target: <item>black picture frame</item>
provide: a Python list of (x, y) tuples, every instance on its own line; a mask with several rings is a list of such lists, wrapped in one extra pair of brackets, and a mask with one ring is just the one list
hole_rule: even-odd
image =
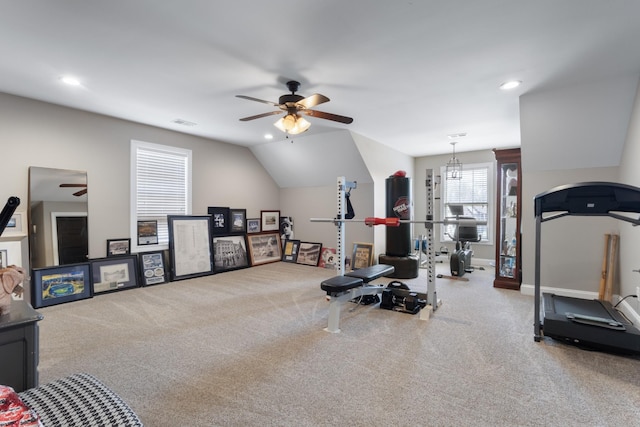
[(158, 237), (158, 220), (142, 220), (137, 222), (137, 241), (138, 246), (151, 245), (157, 245), (159, 240)]
[(246, 231), (248, 234), (251, 233), (260, 233), (261, 231), (261, 219), (259, 218), (248, 218), (246, 221)]
[(298, 264), (308, 265), (317, 267), (320, 259), (322, 248), (322, 243), (306, 242), (301, 242), (300, 245), (296, 262)]
[(91, 271), (90, 262), (31, 269), (32, 284), (31, 303), (34, 308), (40, 308), (89, 298), (93, 297), (91, 281)]
[(300, 240), (289, 239), (284, 241), (283, 246), (282, 261), (285, 262), (296, 263), (300, 245)]
[(127, 255), (123, 256), (115, 256), (90, 260), (92, 280), (92, 291), (94, 296), (99, 294), (120, 291), (125, 289), (134, 288), (139, 286), (138, 277), (138, 259), (137, 255)]
[(214, 269), (215, 273), (246, 268), (250, 266), (246, 236), (243, 234), (233, 234), (235, 235), (217, 236), (213, 236)]
[(167, 270), (165, 260), (165, 251), (152, 251), (148, 252), (143, 252), (138, 254), (139, 266), (141, 282), (141, 286), (148, 286), (162, 284), (168, 282)]
[(172, 281), (185, 279), (213, 274), (212, 228), (212, 215), (206, 215), (196, 216), (170, 215), (168, 219), (170, 266), (170, 277)]
[(228, 207), (208, 207), (207, 213), (211, 216), (211, 235), (223, 235), (229, 233), (229, 226), (230, 218), (229, 220), (230, 208)]
[(106, 251), (107, 257), (114, 256), (130, 255), (131, 239), (129, 238), (121, 238), (119, 239), (107, 239), (107, 249)]
[(278, 232), (280, 228), (280, 210), (261, 210), (261, 231), (263, 232), (274, 231)]
[(246, 209), (241, 209), (231, 208), (229, 211), (229, 233), (246, 233)]

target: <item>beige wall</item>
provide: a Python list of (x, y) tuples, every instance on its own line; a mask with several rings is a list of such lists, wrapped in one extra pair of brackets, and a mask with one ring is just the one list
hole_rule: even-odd
[[(294, 238), (303, 240), (322, 243), (324, 247), (337, 248), (337, 227), (332, 223), (311, 222), (310, 218), (335, 218), (338, 212), (337, 203), (337, 176), (336, 185), (325, 187), (282, 188), (280, 192), (280, 207), (282, 215), (292, 216), (294, 220)], [(373, 184), (358, 184), (357, 188), (351, 191), (351, 199), (357, 219), (363, 219), (373, 211)], [(350, 257), (354, 242), (360, 242), (373, 243), (373, 229), (361, 223), (352, 223), (346, 225), (344, 238), (345, 250), (345, 256)]]
[[(571, 216), (542, 223), (541, 229), (541, 286), (592, 292), (597, 292), (601, 275), (601, 264), (604, 248), (604, 234), (617, 232), (620, 222), (603, 216), (599, 218)], [(523, 168), (522, 219), (522, 229), (523, 285), (534, 286), (535, 237), (535, 218), (533, 201), (535, 196), (560, 185), (591, 181), (617, 181), (617, 168), (607, 167), (552, 171), (528, 172)]]
[[(523, 95), (520, 100), (523, 169), (523, 285), (532, 288), (534, 281), (535, 228), (533, 200), (536, 195), (559, 185), (593, 181), (611, 181), (640, 186), (640, 173), (637, 165), (640, 158), (640, 101), (638, 93), (638, 75), (627, 76), (618, 83), (597, 82), (547, 93)], [(640, 229), (624, 222), (602, 217), (566, 217), (543, 223), (541, 235), (541, 286), (564, 289), (597, 295), (604, 249), (604, 233), (620, 233), (620, 256), (613, 294), (624, 296), (635, 293), (635, 288), (640, 282), (640, 276), (630, 271), (639, 268), (637, 245), (640, 235)], [(623, 114), (613, 118), (608, 112), (628, 103), (635, 107), (619, 111), (630, 111), (629, 115)], [(630, 301), (639, 313), (637, 302)], [(589, 163), (600, 167), (586, 167)], [(601, 133), (609, 128), (612, 132)]]
[[(356, 145), (374, 182), (373, 195), (373, 211), (365, 212), (357, 215), (361, 218), (373, 216), (378, 217), (386, 217), (386, 179), (399, 170), (404, 170), (407, 174), (406, 176), (413, 180), (415, 172), (413, 157), (406, 155), (394, 150), (389, 147), (358, 134), (353, 134), (353, 138)], [(386, 253), (386, 229), (382, 226), (373, 227), (375, 250), (376, 260), (378, 255)], [(414, 200), (414, 193), (410, 196)]]
[(4, 162), (0, 172), (0, 178), (3, 184), (0, 196), (4, 201), (10, 196), (19, 196), (22, 202), (18, 209), (26, 212), (28, 204), (28, 166), (36, 166), (87, 171), (89, 188), (89, 255), (93, 258), (106, 256), (106, 239), (129, 236), (130, 164), (130, 140), (137, 140), (191, 149), (193, 153), (193, 214), (206, 213), (207, 206), (227, 206), (247, 209), (247, 216), (257, 217), (261, 209), (279, 208), (279, 188), (249, 149), (193, 136), (5, 94), (0, 94), (0, 140)]
[[(627, 223), (620, 223), (620, 281), (621, 285), (620, 296), (636, 294), (636, 287), (640, 286), (640, 273), (632, 271), (640, 269), (640, 252), (638, 248), (640, 243), (640, 227), (635, 227)], [(636, 94), (635, 103), (619, 170), (619, 176), (620, 182), (640, 187), (640, 86)], [(628, 303), (634, 307), (640, 318), (640, 300), (634, 299), (627, 299)]]

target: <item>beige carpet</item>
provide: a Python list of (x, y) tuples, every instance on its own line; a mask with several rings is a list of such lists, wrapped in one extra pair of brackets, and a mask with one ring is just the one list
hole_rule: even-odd
[[(493, 270), (469, 273), (469, 282), (437, 279), (438, 296), (444, 303), (427, 322), (416, 316), (348, 303), (342, 308), (341, 334), (326, 333), (328, 305), (319, 282), (333, 275), (329, 270), (286, 263), (276, 263), (206, 277), (97, 296), (93, 299), (40, 309), (45, 318), (40, 323), (40, 383), (78, 372), (88, 372), (99, 378), (125, 399), (149, 427), (178, 426), (523, 426), (623, 426), (640, 424), (640, 360), (574, 348), (548, 339), (536, 344), (533, 339), (533, 300), (516, 292), (492, 288)], [(426, 278), (405, 281), (417, 289), (426, 285)], [(445, 265), (439, 264), (438, 272), (447, 273)]]

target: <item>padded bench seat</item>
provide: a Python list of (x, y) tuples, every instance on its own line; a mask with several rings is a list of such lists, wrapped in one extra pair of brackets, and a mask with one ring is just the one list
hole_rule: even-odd
[(327, 292), (328, 295), (334, 295), (363, 285), (363, 281), (361, 278), (357, 278), (345, 276), (336, 276), (321, 282), (321, 289)]
[(336, 276), (321, 282), (321, 289), (327, 292), (328, 295), (337, 295), (348, 290), (362, 286), (380, 277), (394, 272), (394, 267), (389, 265), (380, 264), (352, 271), (347, 273), (343, 276)]
[(321, 289), (327, 292), (330, 297), (328, 326), (325, 330), (332, 333), (336, 333), (340, 332), (339, 324), (340, 318), (340, 308), (343, 303), (351, 299), (368, 295), (376, 295), (384, 290), (384, 285), (377, 286), (369, 284), (372, 280), (394, 272), (394, 267), (389, 265), (379, 264), (350, 272), (342, 276), (336, 276), (321, 282)]
[(391, 265), (381, 264), (377, 264), (369, 267), (358, 269), (344, 274), (347, 276), (362, 279), (365, 284), (380, 277), (385, 276), (394, 272), (395, 271), (395, 267)]

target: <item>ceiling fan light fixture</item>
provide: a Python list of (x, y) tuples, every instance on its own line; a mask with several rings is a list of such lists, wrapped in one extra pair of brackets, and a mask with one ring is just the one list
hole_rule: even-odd
[(274, 125), (283, 132), (294, 135), (302, 133), (309, 129), (311, 124), (305, 119), (294, 114), (287, 114), (287, 115), (278, 120)]

